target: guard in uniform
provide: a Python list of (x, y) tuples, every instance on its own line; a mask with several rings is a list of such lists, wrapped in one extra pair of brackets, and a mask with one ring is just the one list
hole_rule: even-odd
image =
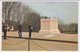
[(29, 33), (29, 38), (31, 38), (32, 28), (31, 22), (28, 27)]
[(4, 33), (4, 39), (6, 39), (7, 30), (7, 26), (4, 22), (2, 29), (2, 30)]
[(18, 32), (20, 39), (22, 36), (22, 26), (19, 22), (18, 28)]

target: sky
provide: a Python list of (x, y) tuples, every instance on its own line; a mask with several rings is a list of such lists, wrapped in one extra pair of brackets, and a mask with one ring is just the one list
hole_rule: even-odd
[(76, 2), (23, 2), (23, 4), (27, 5), (31, 8), (37, 12), (42, 16), (47, 16), (53, 18), (51, 19), (57, 18), (62, 19), (60, 20), (64, 20), (62, 21), (67, 24), (74, 23), (78, 23), (78, 3)]

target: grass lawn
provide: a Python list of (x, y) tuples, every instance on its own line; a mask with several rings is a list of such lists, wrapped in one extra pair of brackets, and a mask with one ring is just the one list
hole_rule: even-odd
[(61, 33), (73, 34), (79, 34), (76, 32), (63, 32)]

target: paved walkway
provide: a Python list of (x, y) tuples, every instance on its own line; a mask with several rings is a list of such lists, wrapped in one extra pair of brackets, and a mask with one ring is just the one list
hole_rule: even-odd
[[(58, 34), (45, 34), (37, 33), (33, 32), (32, 35), (32, 39), (30, 41), (30, 50), (33, 51), (77, 51), (78, 49), (78, 44), (77, 43), (78, 39), (78, 35), (76, 34), (62, 34), (64, 33)], [(23, 32), (23, 37), (22, 38), (18, 38), (18, 36), (17, 32), (8, 32), (7, 35), (8, 33), (7, 38), (5, 41), (2, 36), (2, 50), (5, 51), (21, 51), (19, 50), (24, 51), (28, 51), (28, 32)]]

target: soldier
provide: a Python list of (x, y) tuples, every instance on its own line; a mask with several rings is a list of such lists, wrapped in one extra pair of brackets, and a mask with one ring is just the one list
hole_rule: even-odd
[(2, 30), (4, 33), (4, 39), (6, 39), (7, 27), (7, 26), (4, 22), (2, 29)]
[(29, 33), (29, 38), (31, 38), (32, 28), (32, 24), (30, 22), (28, 27)]
[(22, 36), (22, 26), (19, 21), (18, 30), (18, 34), (21, 39)]

